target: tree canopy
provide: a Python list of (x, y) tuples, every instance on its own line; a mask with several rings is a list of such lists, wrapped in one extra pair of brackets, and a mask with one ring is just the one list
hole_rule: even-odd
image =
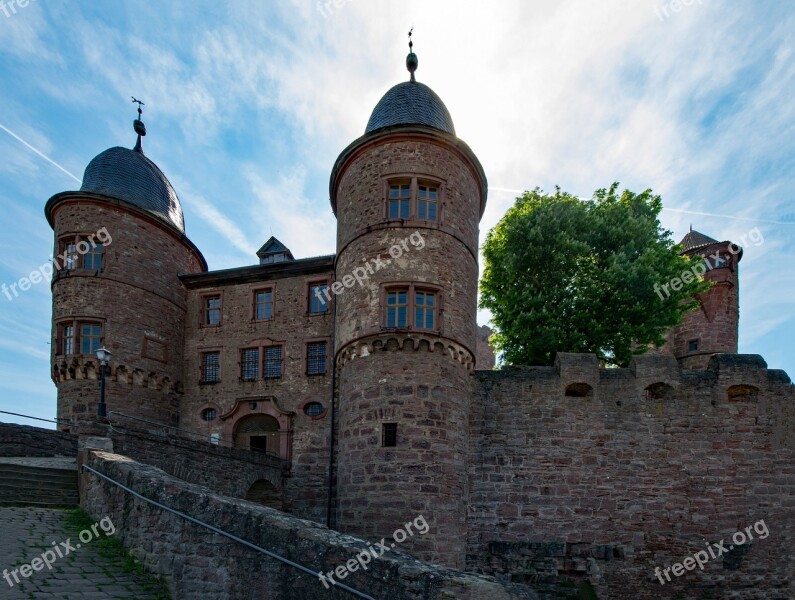
[(485, 267), (480, 286), (480, 307), (491, 310), (496, 330), (491, 339), (506, 364), (550, 365), (555, 352), (590, 352), (611, 365), (627, 366), (632, 356), (664, 343), (664, 335), (680, 322), (683, 314), (697, 306), (694, 295), (708, 289), (710, 284), (699, 277), (682, 277), (703, 265), (703, 258), (682, 256), (669, 231), (662, 228), (658, 217), (662, 207), (661, 197), (648, 190), (638, 194), (625, 190), (619, 194), (617, 182), (608, 189), (598, 189), (590, 200), (582, 200), (557, 188), (554, 194), (546, 194), (538, 188), (522, 195), (488, 234), (483, 249)]

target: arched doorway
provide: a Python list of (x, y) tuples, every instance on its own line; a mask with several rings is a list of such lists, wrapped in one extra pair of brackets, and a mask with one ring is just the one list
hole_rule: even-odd
[(235, 446), (246, 449), (278, 455), (280, 451), (280, 429), (278, 420), (271, 415), (261, 414), (245, 416), (236, 425), (234, 436)]
[(251, 486), (246, 494), (245, 499), (251, 501), (276, 509), (282, 510), (282, 501), (280, 491), (270, 482), (264, 479), (260, 479)]

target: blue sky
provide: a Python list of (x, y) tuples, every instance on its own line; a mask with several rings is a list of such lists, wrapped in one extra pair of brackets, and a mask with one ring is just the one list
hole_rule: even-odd
[[(339, 152), (362, 133), (372, 109), (386, 89), (405, 79), (406, 32), (414, 25), (419, 80), (431, 86), (448, 105), (459, 135), (480, 157), (490, 182), (489, 204), (481, 225), (481, 240), (523, 189), (555, 187), (586, 197), (616, 180), (637, 192), (650, 187), (664, 197), (663, 223), (679, 240), (691, 226), (713, 237), (738, 241), (756, 226), (765, 242), (746, 246), (741, 268), (740, 352), (762, 354), (770, 366), (795, 374), (795, 268), (795, 3), (772, 0), (664, 2), (657, 0), (576, 2), (505, 0), (499, 2), (338, 0), (323, 7), (316, 0), (148, 2), (124, 0), (98, 3), (33, 0), (23, 6), (4, 0), (0, 7), (0, 205), (2, 216), (0, 283), (12, 284), (49, 260), (53, 236), (41, 210), (51, 194), (77, 189), (87, 162), (109, 146), (134, 146), (132, 95), (145, 101), (145, 152), (168, 176), (182, 200), (188, 234), (215, 269), (256, 263), (254, 252), (271, 234), (280, 238), (298, 258), (334, 252), (335, 221), (328, 202), (328, 174)], [(50, 285), (41, 282), (11, 301), (0, 295), (0, 409), (50, 418), (55, 415), (55, 388), (49, 377)]]

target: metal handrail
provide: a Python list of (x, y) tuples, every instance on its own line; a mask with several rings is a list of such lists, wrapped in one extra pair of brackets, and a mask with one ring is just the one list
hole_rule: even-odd
[(61, 419), (48, 419), (31, 416), (13, 412), (5, 411), (0, 410), (0, 413), (23, 417), (25, 418), (42, 421), (49, 422), (56, 422), (54, 423), (62, 422), (67, 423), (72, 421)]
[[(306, 567), (236, 536), (181, 512), (142, 495), (93, 468), (83, 464), (81, 467), (83, 471), (87, 470), (104, 479), (142, 500), (208, 529), (216, 533), (282, 562), (305, 573), (320, 579), (323, 573), (314, 571)], [(375, 598), (337, 581), (332, 581), (333, 585), (366, 600), (375, 600)]]

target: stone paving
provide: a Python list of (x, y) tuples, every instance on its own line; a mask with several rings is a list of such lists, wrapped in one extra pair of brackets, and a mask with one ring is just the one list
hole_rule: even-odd
[[(77, 538), (77, 534), (67, 521), (68, 511), (55, 509), (21, 507), (17, 508), (0, 508), (0, 572), (5, 568), (14, 587), (10, 587), (3, 572), (0, 581), (0, 599), (114, 599), (133, 598), (141, 600), (161, 600), (167, 596), (158, 595), (158, 587), (151, 577), (125, 571), (122, 567), (123, 560), (89, 543), (81, 544)], [(11, 571), (41, 556), (43, 552), (54, 547), (52, 543), (66, 542), (69, 538), (74, 549), (62, 558), (57, 558), (52, 564), (52, 571), (41, 565), (41, 571), (35, 571), (27, 578), (18, 573), (20, 584), (16, 583)], [(99, 537), (105, 535), (103, 528), (98, 528)]]

